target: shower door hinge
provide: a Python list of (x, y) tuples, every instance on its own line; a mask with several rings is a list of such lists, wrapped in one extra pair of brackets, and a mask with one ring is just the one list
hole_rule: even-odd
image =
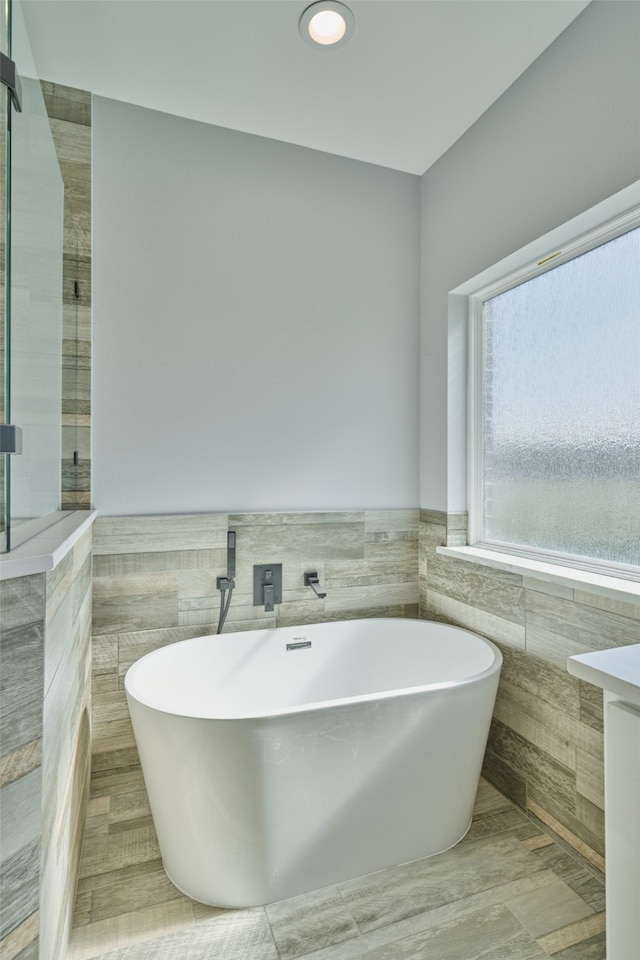
[(16, 67), (15, 62), (2, 52), (0, 52), (0, 82), (8, 88), (14, 108), (18, 112), (22, 112), (22, 92), (20, 79)]
[(22, 429), (17, 426), (9, 424), (2, 424), (0, 427), (0, 453), (13, 454), (17, 455), (22, 453)]

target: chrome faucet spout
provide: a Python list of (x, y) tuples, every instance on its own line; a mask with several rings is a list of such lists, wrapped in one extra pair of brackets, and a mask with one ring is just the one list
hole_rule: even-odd
[(304, 573), (304, 585), (311, 587), (314, 592), (319, 599), (322, 599), (326, 597), (326, 591), (320, 586), (318, 575), (316, 571), (311, 572)]

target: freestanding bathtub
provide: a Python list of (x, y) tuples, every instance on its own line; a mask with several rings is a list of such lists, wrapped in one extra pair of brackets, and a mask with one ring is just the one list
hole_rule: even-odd
[(470, 824), (502, 661), (500, 652), (491, 642), (464, 630), (435, 622), (403, 619), (366, 619), (201, 637), (163, 647), (138, 660), (125, 675), (126, 693), (165, 870), (175, 886), (195, 900), (223, 907), (242, 907), (267, 903), (442, 851), (461, 840)]

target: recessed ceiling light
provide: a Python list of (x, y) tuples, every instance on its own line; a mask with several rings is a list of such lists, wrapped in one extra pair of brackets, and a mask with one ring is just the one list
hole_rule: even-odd
[(355, 25), (355, 19), (352, 12), (345, 4), (332, 0), (319, 0), (305, 9), (300, 20), (299, 27), (303, 39), (314, 46), (333, 47), (346, 43), (352, 35)]

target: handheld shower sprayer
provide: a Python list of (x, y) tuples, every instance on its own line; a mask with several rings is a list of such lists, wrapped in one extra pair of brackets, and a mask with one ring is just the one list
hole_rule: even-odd
[(227, 579), (232, 580), (234, 579), (236, 571), (236, 531), (228, 531), (227, 536)]
[(221, 593), (221, 598), (219, 619), (216, 633), (221, 634), (228, 613), (231, 602), (233, 589), (235, 588), (236, 558), (236, 531), (227, 531), (227, 569), (226, 576), (217, 578), (216, 583), (216, 587)]

